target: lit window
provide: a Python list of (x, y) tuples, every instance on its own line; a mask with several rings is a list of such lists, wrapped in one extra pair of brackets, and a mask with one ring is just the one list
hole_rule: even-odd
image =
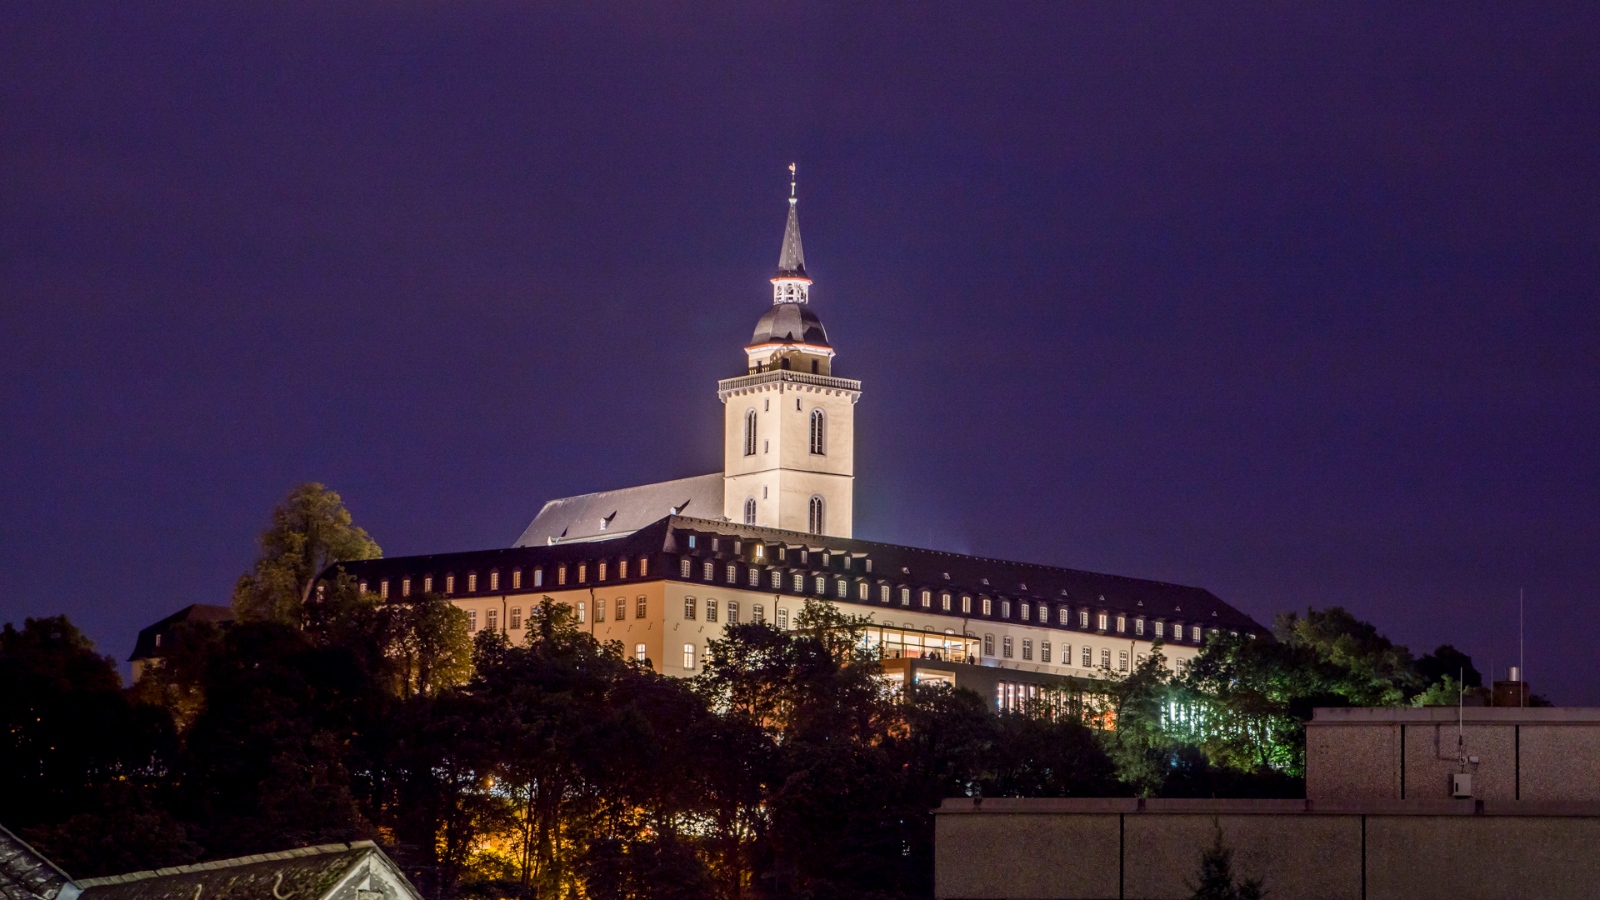
[(477, 573), (473, 572), (469, 572), (467, 579), (467, 593), (477, 592)]
[(825, 524), (824, 501), (822, 497), (814, 494), (809, 501), (808, 522), (808, 529), (810, 533), (817, 534), (823, 533)]
[(1013, 638), (1010, 636), (1004, 636), (1002, 639), (1002, 655), (1006, 658), (1013, 658)]
[(684, 597), (684, 618), (687, 620), (694, 620), (696, 617), (696, 599), (693, 597)]
[(560, 565), (557, 573), (558, 577), (557, 581), (559, 586), (564, 586), (567, 582), (567, 566)]
[(1097, 621), (1098, 631), (1104, 631), (1108, 629), (1109, 617), (1107, 613), (1098, 613)]
[(580, 584), (586, 582), (587, 572), (587, 563), (580, 563), (577, 568), (577, 580)]
[(426, 575), (423, 580), (423, 593), (431, 593), (433, 590), (433, 577), (430, 575)]
[(1164, 637), (1164, 622), (1160, 621), (1154, 622), (1154, 636), (1158, 638)]
[(476, 632), (478, 629), (478, 619), (476, 610), (468, 610), (469, 622), (469, 631)]
[(752, 621), (755, 625), (764, 623), (764, 607), (760, 604), (754, 604), (752, 607)]
[(1193, 625), (1191, 629), (1191, 640), (1197, 643), (1201, 641), (1201, 625)]
[(486, 625), (488, 630), (493, 631), (497, 629), (498, 623), (498, 610), (490, 609), (486, 611)]
[(758, 588), (760, 585), (760, 570), (752, 566), (747, 571), (747, 579), (749, 586)]
[(680, 559), (680, 578), (687, 579), (691, 577), (691, 569), (692, 565), (691, 560), (687, 558)]
[(696, 548), (697, 544), (697, 536), (691, 533), (688, 537), (688, 546), (691, 550)]
[(993, 657), (994, 653), (994, 638), (992, 634), (985, 634), (983, 640), (983, 649), (984, 655)]
[(639, 561), (639, 577), (644, 578), (648, 577), (648, 557), (641, 557)]
[(1102, 649), (1100, 653), (1100, 664), (1102, 668), (1109, 670), (1111, 665), (1110, 658), (1110, 649)]
[(717, 600), (709, 598), (705, 601), (705, 620), (708, 622), (716, 622), (718, 618)]
[(499, 588), (499, 574), (497, 570), (492, 570), (490, 576), (489, 589), (496, 592)]
[(750, 497), (745, 500), (744, 507), (744, 524), (748, 526), (752, 526), (756, 524), (756, 518), (757, 508), (755, 498)]
[(618, 567), (618, 577), (625, 580), (628, 576), (628, 560), (624, 558), (619, 560)]
[(625, 598), (618, 597), (614, 603), (614, 617), (616, 621), (625, 621), (627, 617), (627, 606)]
[(867, 583), (863, 581), (858, 583), (857, 588), (857, 599), (864, 602), (869, 600), (869, 587)]
[(1135, 620), (1135, 634), (1139, 636), (1143, 636), (1145, 632), (1145, 621), (1142, 617)]
[(982, 615), (987, 616), (992, 615), (992, 602), (990, 598), (984, 597), (981, 602)]
[(753, 408), (745, 412), (744, 423), (744, 456), (750, 456), (755, 455), (757, 438), (757, 413)]
[(691, 643), (685, 643), (683, 646), (683, 668), (691, 670), (695, 668), (695, 645)]
[(1061, 626), (1066, 627), (1070, 625), (1070, 612), (1067, 606), (1063, 606), (1059, 608), (1058, 622)]
[(606, 601), (603, 599), (595, 599), (595, 622), (600, 623), (606, 621)]
[(523, 571), (519, 568), (512, 571), (512, 589), (521, 589)]
[(971, 602), (972, 598), (968, 595), (963, 595), (961, 599), (961, 610), (963, 614), (971, 614)]
[(635, 608), (635, 618), (642, 619), (646, 618), (647, 610), (647, 598), (643, 596), (636, 597)]
[(825, 596), (827, 584), (826, 576), (818, 575), (814, 581), (814, 591), (817, 596)]
[(582, 601), (577, 602), (577, 620), (578, 624), (583, 624), (587, 622), (587, 611), (586, 604)]
[(703, 562), (702, 567), (702, 579), (708, 582), (714, 580), (714, 562), (708, 560)]
[(950, 593), (941, 593), (941, 607), (942, 611), (949, 612), (952, 608), (952, 599)]
[(739, 605), (738, 601), (729, 600), (726, 605), (727, 621), (728, 625), (735, 625), (739, 624)]
[(923, 609), (931, 608), (931, 591), (923, 590), (920, 595), (921, 605)]
[(642, 663), (647, 662), (647, 649), (645, 643), (637, 643), (635, 649), (635, 657), (636, 661)]
[(1093, 662), (1092, 649), (1086, 645), (1082, 648), (1081, 655), (1081, 666), (1084, 668), (1092, 668)]
[(1079, 627), (1086, 629), (1089, 627), (1089, 612), (1086, 610), (1080, 610), (1079, 615)]
[(368, 583), (365, 579), (358, 582), (358, 593), (364, 594), (368, 592)]
[(1129, 653), (1126, 651), (1119, 651), (1119, 671), (1124, 672), (1129, 672)]
[(774, 569), (771, 573), (771, 585), (774, 590), (780, 590), (782, 587), (782, 573)]
[(910, 606), (910, 589), (906, 587), (902, 587), (900, 592), (901, 598), (901, 606)]
[(380, 596), (386, 600), (389, 596), (389, 583), (388, 579), (382, 579), (380, 582)]
[(401, 579), (401, 597), (408, 597), (411, 592), (411, 579), (408, 577)]
[(727, 564), (725, 572), (727, 584), (737, 584), (737, 566), (734, 564)]
[(1033, 656), (1033, 643), (1031, 639), (1022, 639), (1022, 660), (1032, 661)]
[(810, 453), (818, 455), (825, 455), (825, 418), (822, 410), (818, 408), (812, 411), (810, 418)]
[(848, 583), (845, 579), (841, 578), (836, 581), (836, 593), (838, 598), (843, 599), (848, 599)]
[(1119, 633), (1125, 633), (1127, 629), (1127, 621), (1125, 615), (1118, 615), (1116, 618), (1116, 631)]
[(543, 585), (543, 581), (542, 574), (543, 576), (542, 568), (536, 568), (534, 571), (534, 587), (540, 587)]
[(520, 630), (522, 627), (522, 611), (520, 607), (512, 607), (509, 613), (509, 628), (512, 630)]
[(886, 603), (890, 602), (890, 587), (887, 585), (880, 585), (880, 602)]
[(1040, 648), (1040, 661), (1046, 663), (1051, 663), (1051, 645), (1049, 641), (1041, 641)]
[(776, 627), (781, 630), (786, 630), (788, 627), (789, 618), (787, 609), (780, 607), (776, 610)]

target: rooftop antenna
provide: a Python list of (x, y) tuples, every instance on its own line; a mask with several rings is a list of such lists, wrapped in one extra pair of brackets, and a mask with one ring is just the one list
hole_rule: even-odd
[[(1525, 662), (1524, 602), (1525, 598), (1525, 590), (1519, 587), (1519, 668), (1518, 675), (1519, 681), (1526, 681)], [(1518, 685), (1519, 707), (1526, 707), (1526, 690)]]

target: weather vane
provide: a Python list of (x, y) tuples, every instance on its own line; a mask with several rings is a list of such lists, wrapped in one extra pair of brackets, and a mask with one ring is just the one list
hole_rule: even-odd
[(795, 198), (796, 176), (796, 163), (791, 162), (788, 167), (791, 175), (791, 199)]

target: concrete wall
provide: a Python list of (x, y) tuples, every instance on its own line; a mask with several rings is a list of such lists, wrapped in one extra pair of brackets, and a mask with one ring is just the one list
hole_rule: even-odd
[[(1569, 708), (1450, 708), (1392, 709), (1318, 709), (1307, 728), (1307, 797), (1316, 800), (1450, 799), (1450, 774), (1462, 771), (1461, 754), (1477, 758), (1464, 766), (1473, 777), (1473, 798), (1488, 800), (1600, 800), (1600, 710)], [(1458, 730), (1464, 741), (1458, 751)]]
[(1270, 896), (1300, 900), (1471, 900), (1495, 898), (1593, 898), (1600, 893), (1600, 805), (1457, 801), (1338, 804), (1291, 800), (1063, 800), (947, 800), (936, 817), (935, 896), (943, 900), (1100, 900), (1104, 898), (1179, 900), (1190, 896), (1202, 855), (1220, 830), (1224, 844), (1234, 850), (1234, 873), (1263, 879)]

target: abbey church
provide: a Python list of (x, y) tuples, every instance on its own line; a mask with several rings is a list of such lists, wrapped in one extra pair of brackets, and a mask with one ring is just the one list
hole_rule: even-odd
[[(759, 316), (739, 370), (715, 385), (725, 428), (723, 470), (700, 476), (549, 500), (510, 547), (459, 553), (388, 558), (342, 564), (364, 589), (393, 600), (436, 591), (467, 612), (472, 630), (494, 629), (520, 641), (529, 612), (546, 596), (572, 607), (582, 627), (669, 676), (690, 677), (701, 671), (709, 643), (734, 624), (759, 621), (787, 629), (807, 599), (829, 602), (872, 621), (867, 640), (880, 652), (889, 680), (941, 682), (975, 689), (1001, 709), (1016, 708), (1050, 686), (1127, 673), (1159, 643), (1171, 666), (1193, 657), (1211, 633), (1262, 634), (1261, 626), (1205, 589), (1038, 564), (1008, 561), (861, 540), (853, 534), (854, 415), (862, 384), (834, 373), (835, 351), (811, 301), (793, 180), (770, 306)], [(159, 646), (159, 623), (139, 640)]]

